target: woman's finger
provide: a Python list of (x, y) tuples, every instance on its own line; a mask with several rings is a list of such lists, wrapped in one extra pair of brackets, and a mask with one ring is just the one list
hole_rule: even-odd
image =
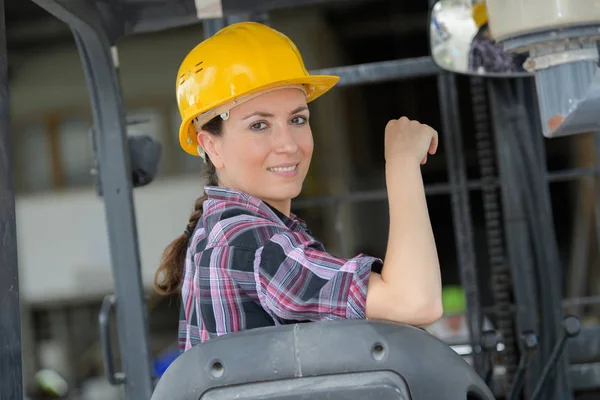
[(437, 152), (438, 144), (438, 134), (435, 130), (430, 144), (429, 150), (429, 154), (433, 155)]

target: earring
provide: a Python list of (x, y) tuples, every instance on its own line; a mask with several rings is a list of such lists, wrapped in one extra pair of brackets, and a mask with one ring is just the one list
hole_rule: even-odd
[(206, 161), (206, 154), (203, 148), (199, 145), (197, 147), (197, 151), (199, 155), (202, 159), (205, 163)]

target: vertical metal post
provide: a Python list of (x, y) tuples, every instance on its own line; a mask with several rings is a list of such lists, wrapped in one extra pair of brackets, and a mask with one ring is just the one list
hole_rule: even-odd
[[(510, 270), (506, 255), (503, 236), (504, 232), (501, 217), (499, 196), (496, 184), (497, 177), (494, 147), (491, 131), (488, 98), (484, 78), (474, 77), (470, 79), (473, 110), (475, 125), (475, 133), (478, 161), (482, 184), (482, 195), (486, 232), (492, 294), (495, 306), (497, 310), (495, 324), (496, 330), (505, 348), (499, 355), (498, 362), (506, 368), (506, 379), (501, 382), (512, 383), (517, 367), (515, 340), (514, 317), (511, 308), (511, 299), (512, 287)], [(498, 388), (500, 392), (504, 393), (508, 391), (508, 387), (504, 385)]]
[(19, 282), (17, 248), (15, 204), (15, 195), (13, 177), (13, 168), (8, 81), (8, 60), (7, 56), (4, 0), (0, 0), (0, 399), (23, 399), (23, 393), (20, 308), (19, 297)]
[(148, 339), (147, 312), (144, 297), (135, 213), (132, 195), (131, 171), (127, 144), (125, 115), (119, 80), (108, 41), (97, 32), (83, 29), (73, 31), (84, 67), (92, 101), (95, 125), (99, 174), (104, 201), (116, 294), (117, 328), (125, 378), (125, 396), (127, 400), (146, 400), (151, 397), (153, 386)]
[[(554, 229), (547, 177), (547, 171), (541, 131), (537, 118), (531, 118), (528, 114), (536, 114), (537, 104), (531, 93), (536, 93), (525, 84), (533, 84), (531, 80), (514, 79), (489, 81), (489, 89), (494, 118), (500, 175), (504, 204), (504, 216), (506, 223), (506, 238), (511, 260), (519, 326), (521, 331), (530, 329), (536, 331), (540, 338), (540, 345), (529, 368), (529, 379), (525, 389), (527, 394), (537, 383), (544, 365), (549, 359), (553, 349), (562, 334), (562, 317), (560, 277), (561, 273), (560, 262)], [(562, 356), (556, 366), (555, 373), (548, 381), (543, 398), (564, 400), (572, 398), (569, 385), (566, 357)]]
[(467, 316), (469, 324), (470, 337), (474, 356), (474, 368), (482, 377), (485, 372), (485, 359), (481, 347), (482, 325), (482, 313), (478, 286), (472, 224), (469, 203), (469, 194), (461, 133), (455, 76), (449, 73), (443, 72), (438, 77), (438, 90), (442, 121), (442, 133), (441, 138), (444, 144), (451, 190), (452, 209), (461, 283), (466, 295), (467, 303)]
[[(508, 256), (508, 262), (512, 275), (512, 282), (516, 308), (516, 318), (518, 333), (529, 331), (539, 334), (539, 323), (534, 260), (531, 251), (533, 237), (529, 235), (527, 215), (523, 205), (521, 192), (524, 188), (518, 186), (519, 175), (525, 173), (524, 169), (521, 165), (518, 151), (512, 145), (507, 135), (522, 134), (514, 124), (514, 119), (519, 115), (506, 113), (500, 105), (495, 88), (501, 83), (510, 84), (506, 82), (499, 82), (495, 81), (488, 81), (488, 92), (492, 117), (502, 202), (502, 212), (504, 223), (505, 239)], [(538, 351), (532, 358), (529, 367), (529, 372), (525, 390), (531, 390), (542, 369), (541, 359)], [(524, 355), (523, 343), (519, 341), (520, 353)]]
[(147, 400), (152, 396), (153, 387), (148, 340), (147, 314), (142, 283), (137, 231), (132, 191), (130, 164), (126, 135), (125, 112), (115, 60), (111, 52), (111, 40), (96, 6), (84, 0), (33, 0), (59, 19), (68, 24), (73, 32), (85, 73), (92, 106), (96, 136), (97, 158), (102, 195), (104, 200), (112, 267), (115, 284), (117, 328), (124, 378), (125, 399), (130, 400)]
[[(526, 160), (534, 162), (529, 169), (534, 177), (532, 184), (528, 189), (538, 196), (530, 212), (538, 211), (536, 223), (539, 233), (536, 257), (542, 261), (538, 263), (538, 277), (544, 290), (541, 294), (540, 302), (544, 317), (544, 321), (549, 327), (542, 337), (548, 342), (549, 351), (544, 361), (549, 362), (552, 353), (564, 334), (562, 301), (563, 295), (562, 285), (563, 273), (554, 223), (549, 183), (547, 179), (548, 173), (541, 122), (538, 118), (533, 118), (531, 125), (531, 134), (529, 138), (532, 151), (526, 155)], [(556, 363), (549, 377), (553, 382), (546, 384), (547, 399), (553, 397), (558, 400), (568, 400), (573, 398), (569, 374), (568, 351), (564, 351)], [(518, 79), (516, 82), (518, 95), (526, 99), (527, 103), (532, 110), (538, 110), (538, 100), (535, 94), (534, 80)]]

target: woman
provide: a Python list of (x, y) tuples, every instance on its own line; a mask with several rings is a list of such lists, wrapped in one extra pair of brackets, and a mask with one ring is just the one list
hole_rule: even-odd
[(304, 321), (361, 318), (382, 319), (420, 326), (429, 325), (440, 317), (442, 311), (439, 266), (425, 199), (420, 166), (437, 149), (437, 133), (429, 127), (404, 118), (388, 122), (385, 134), (387, 177), (391, 219), (388, 250), (380, 274), (370, 272), (373, 266), (381, 267), (381, 260), (365, 255), (344, 259), (329, 254), (307, 229), (303, 222), (290, 212), (292, 199), (299, 195), (311, 161), (313, 142), (307, 104), (332, 88), (340, 78), (331, 76), (310, 76), (295, 45), (284, 35), (259, 23), (243, 22), (225, 28), (193, 49), (184, 60), (178, 73), (177, 97), (182, 119), (179, 142), (187, 153), (204, 157), (208, 174), (205, 196), (198, 199), (185, 231), (165, 251), (154, 285), (161, 294), (169, 294), (181, 289), (182, 301), (179, 348), (184, 351), (199, 343), (224, 334), (253, 328)]

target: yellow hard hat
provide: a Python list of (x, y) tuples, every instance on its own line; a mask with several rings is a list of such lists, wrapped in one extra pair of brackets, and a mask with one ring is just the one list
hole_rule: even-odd
[(480, 28), (488, 22), (487, 8), (485, 2), (481, 1), (473, 5), (472, 10), (472, 17), (477, 27)]
[(179, 68), (176, 85), (177, 102), (182, 121), (179, 134), (180, 144), (185, 151), (192, 155), (199, 155), (195, 128), (191, 121), (196, 117), (200, 125), (242, 103), (266, 91), (289, 86), (305, 88), (307, 103), (319, 97), (332, 88), (339, 80), (338, 76), (318, 75), (310, 75), (296, 46), (287, 36), (263, 24), (252, 22), (240, 22), (226, 27), (202, 42), (189, 52)]

